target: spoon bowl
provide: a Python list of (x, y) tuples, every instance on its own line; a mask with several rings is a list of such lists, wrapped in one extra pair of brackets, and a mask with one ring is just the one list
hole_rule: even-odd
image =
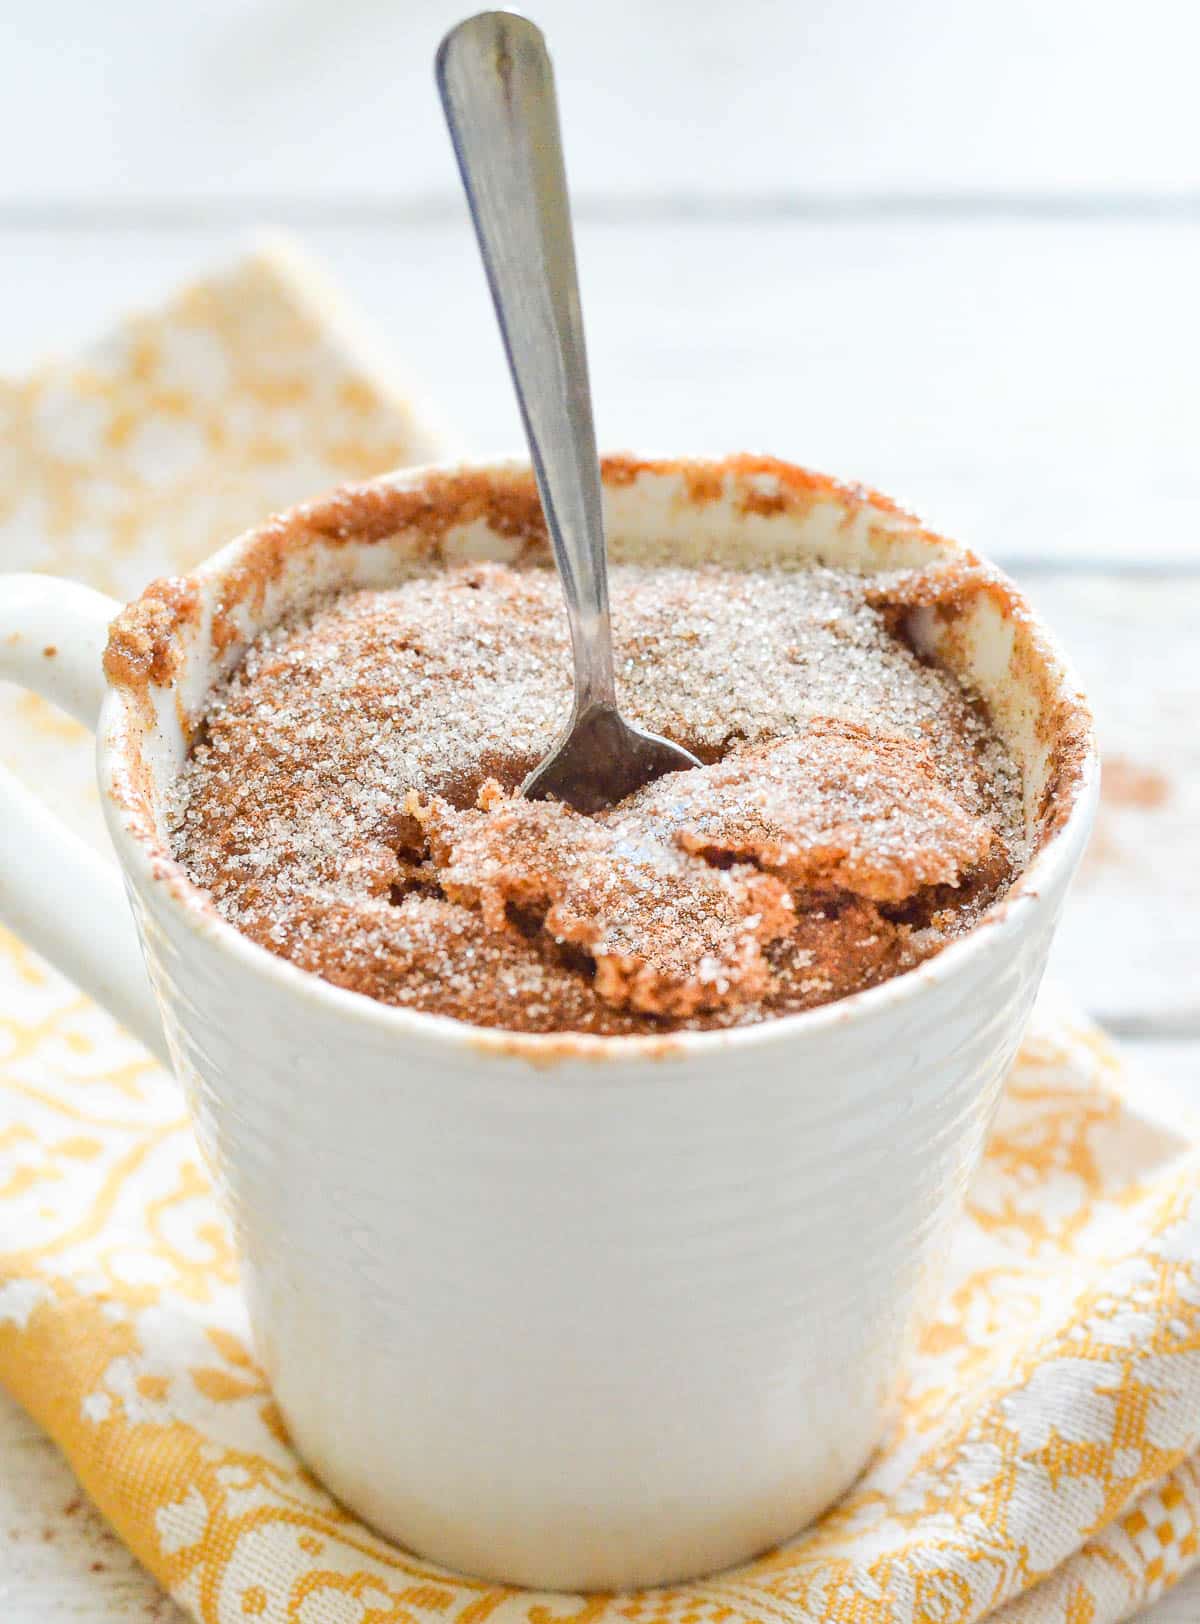
[(615, 707), (595, 705), (580, 715), (574, 713), (562, 737), (522, 785), (522, 794), (531, 799), (557, 799), (588, 815), (622, 800), (662, 775), (702, 765), (694, 755), (663, 737), (641, 730), (626, 721)]

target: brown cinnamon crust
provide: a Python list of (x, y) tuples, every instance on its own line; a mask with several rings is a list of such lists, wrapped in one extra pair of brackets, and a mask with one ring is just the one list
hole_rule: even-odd
[(964, 634), (983, 600), (989, 602), (997, 616), (1014, 628), (1009, 666), (1014, 685), (1032, 695), (1037, 717), (1036, 731), (1049, 756), (1036, 817), (1039, 844), (1044, 844), (1063, 826), (1073, 807), (1083, 767), (1091, 748), (1091, 715), (1081, 692), (1063, 693), (1053, 656), (1027, 605), (1006, 576), (967, 552), (917, 570), (893, 572), (876, 578), (867, 597), (899, 636), (912, 610), (927, 610), (936, 620), (943, 658), (956, 669), (969, 670), (972, 664)]
[(174, 672), (178, 656), (177, 635), (181, 628), (197, 621), (199, 614), (199, 594), (194, 583), (186, 578), (169, 578), (151, 582), (139, 599), (121, 611), (112, 623), (103, 660), (105, 673), (111, 683), (143, 691), (151, 684), (161, 686), (169, 681)]
[[(219, 653), (235, 638), (236, 610), (260, 611), (266, 591), (301, 552), (356, 544), (375, 545), (402, 533), (412, 545), (414, 554), (431, 562), (445, 562), (448, 537), (476, 523), (511, 548), (510, 562), (545, 562), (550, 560), (545, 522), (533, 477), (528, 468), (426, 470), (414, 486), (388, 479), (337, 488), (323, 498), (271, 518), (249, 536), (240, 561), (226, 573), (212, 619), (214, 649)], [(820, 503), (842, 508), (847, 523), (862, 515), (873, 525), (905, 520), (905, 536), (926, 546), (932, 558), (950, 544), (920, 526), (898, 503), (865, 486), (847, 483), (769, 456), (739, 454), (720, 459), (649, 459), (618, 452), (601, 457), (602, 483), (611, 490), (633, 485), (643, 476), (674, 476), (680, 480), (682, 504), (699, 510), (731, 493), (739, 513), (804, 515)], [(113, 623), (107, 669), (111, 682), (139, 694), (148, 684), (167, 680), (174, 657), (172, 639), (189, 616), (164, 614), (164, 606), (192, 590), (189, 580), (154, 581)]]
[[(419, 562), (391, 589), (349, 591), (262, 636), (215, 696), (170, 806), (174, 854), (229, 921), (262, 945), (337, 984), (393, 1004), (517, 1031), (622, 1034), (742, 1024), (823, 1004), (908, 969), (961, 933), (1010, 882), (1025, 859), (1020, 776), (974, 697), (906, 642), (894, 603), (927, 590), (908, 573), (881, 596), (879, 580), (834, 570), (617, 566), (612, 575), (621, 701), (633, 719), (690, 747), (708, 766), (664, 779), (594, 819), (512, 794), (557, 733), (569, 704), (569, 648), (557, 580), (546, 568), (480, 564), (434, 569)], [(345, 522), (361, 537), (362, 508)]]

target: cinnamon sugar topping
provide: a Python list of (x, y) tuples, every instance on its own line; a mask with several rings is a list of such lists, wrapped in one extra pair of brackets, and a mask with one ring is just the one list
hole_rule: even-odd
[(896, 606), (928, 595), (915, 573), (870, 579), (823, 568), (763, 570), (617, 566), (612, 581), (620, 699), (631, 720), (691, 748), (708, 765), (664, 778), (595, 818), (513, 793), (562, 728), (570, 702), (569, 647), (557, 579), (544, 568), (473, 565), (412, 574), (387, 590), (351, 591), (261, 637), (214, 699), (168, 808), (175, 854), (228, 920), (264, 946), (335, 983), (392, 1003), (512, 1030), (617, 1033), (737, 1024), (801, 1010), (876, 983), (915, 964), (972, 924), (1025, 861), (1020, 775), (979, 705), (951, 673), (921, 659), (901, 635)]
[(761, 944), (786, 936), (795, 920), (791, 897), (780, 881), (748, 866), (716, 869), (658, 833), (651, 820), (603, 814), (593, 820), (560, 803), (506, 799), (494, 779), (483, 788), (480, 811), (457, 812), (440, 798), (416, 813), (427, 833), (436, 882), (447, 898), (478, 910), (492, 929), (505, 930), (509, 905), (533, 911), (556, 942), (581, 946), (594, 963), (596, 992), (611, 1006), (679, 1018), (760, 996), (769, 983)]

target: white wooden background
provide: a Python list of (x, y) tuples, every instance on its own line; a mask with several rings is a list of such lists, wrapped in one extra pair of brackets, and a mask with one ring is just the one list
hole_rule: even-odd
[[(556, 50), (601, 439), (614, 448), (771, 451), (883, 486), (1014, 568), (1074, 654), (1095, 697), (1110, 772), (1099, 834), (1064, 923), (1056, 974), (1126, 1041), (1135, 1065), (1200, 1103), (1200, 638), (1200, 8), (1185, 0), (619, 0), (527, 0)], [(430, 62), (439, 34), (468, 8), (459, 0), (108, 0), (0, 1), (0, 371), (17, 372), (48, 352), (70, 350), (124, 308), (155, 298), (262, 226), (294, 228), (370, 316), (388, 344), (477, 452), (514, 448), (518, 425), (432, 87)], [(0, 1399), (0, 1619), (6, 1624), (88, 1624), (181, 1617), (79, 1498), (70, 1473), (35, 1427)], [(1199, 1624), (1200, 1581), (1160, 1603), (1153, 1624)]]

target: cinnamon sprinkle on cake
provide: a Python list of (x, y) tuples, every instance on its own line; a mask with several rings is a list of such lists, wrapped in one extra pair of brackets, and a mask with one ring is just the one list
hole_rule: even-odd
[(561, 730), (570, 705), (570, 651), (558, 580), (546, 567), (476, 564), (438, 569), (418, 565), (389, 589), (348, 591), (262, 635), (212, 699), (191, 755), (168, 800), (174, 854), (227, 920), (263, 946), (336, 984), (393, 1004), (516, 1031), (624, 1033), (735, 1025), (814, 1007), (909, 969), (966, 929), (1011, 881), (1027, 859), (1019, 772), (978, 702), (950, 672), (922, 658), (904, 637), (902, 607), (934, 592), (915, 571), (867, 578), (837, 570), (617, 566), (611, 574), (619, 692), (628, 718), (691, 749), (706, 765), (661, 779), (593, 819), (556, 803), (523, 801), (515, 791)]

